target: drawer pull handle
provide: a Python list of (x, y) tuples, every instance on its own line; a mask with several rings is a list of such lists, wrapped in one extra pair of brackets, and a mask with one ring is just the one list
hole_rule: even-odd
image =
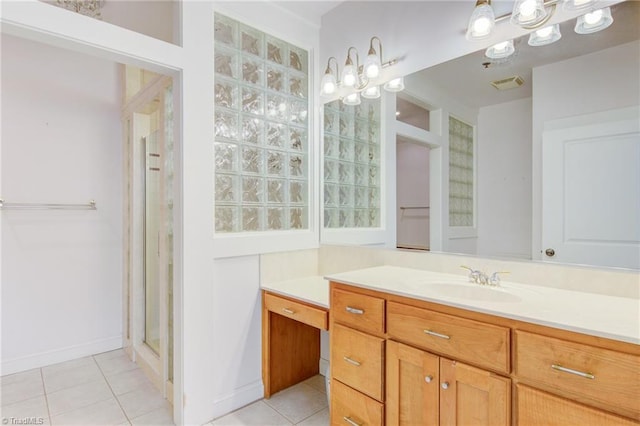
[(450, 336), (432, 331), (430, 330), (423, 330), (425, 334), (432, 336), (438, 337), (440, 338), (449, 340), (450, 338)]
[(283, 308), (282, 311), (288, 314), (293, 315), (296, 313), (296, 312), (292, 310), (287, 308)]
[(345, 356), (342, 358), (347, 362), (355, 366), (361, 366), (361, 363), (349, 357)]
[(593, 374), (572, 369), (555, 364), (552, 364), (551, 367), (552, 369), (563, 372), (576, 375), (585, 378), (593, 380), (596, 378)]
[(427, 383), (431, 383), (433, 379), (433, 376), (429, 375), (425, 376), (425, 382)]
[(443, 382), (441, 385), (442, 389), (447, 390), (449, 387), (449, 382)]
[(343, 419), (352, 426), (362, 426), (362, 424), (355, 421), (349, 417), (348, 416), (344, 416)]
[(347, 306), (346, 309), (346, 311), (352, 314), (361, 315), (365, 314), (364, 313), (364, 310), (356, 308), (350, 307), (352, 306)]

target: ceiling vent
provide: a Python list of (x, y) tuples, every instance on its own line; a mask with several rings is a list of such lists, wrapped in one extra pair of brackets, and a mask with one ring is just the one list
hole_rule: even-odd
[(521, 86), (524, 84), (524, 80), (519, 76), (513, 76), (504, 79), (498, 80), (491, 82), (491, 85), (498, 90), (506, 90), (516, 88)]

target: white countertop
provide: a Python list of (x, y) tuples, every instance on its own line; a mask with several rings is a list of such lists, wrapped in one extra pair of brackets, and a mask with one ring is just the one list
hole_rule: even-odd
[[(389, 266), (376, 267), (329, 275), (325, 279), (369, 289), (465, 309), (577, 332), (636, 344), (640, 344), (640, 300), (538, 286), (528, 285), (503, 281), (500, 288), (489, 288), (468, 282), (466, 276), (432, 272), (414, 269)], [(304, 285), (305, 279), (288, 282), (299, 291)], [(325, 295), (328, 307), (328, 289)], [(317, 282), (317, 276), (312, 281)]]
[(307, 277), (260, 285), (262, 289), (278, 294), (294, 298), (329, 309), (329, 284), (322, 276), (309, 276)]

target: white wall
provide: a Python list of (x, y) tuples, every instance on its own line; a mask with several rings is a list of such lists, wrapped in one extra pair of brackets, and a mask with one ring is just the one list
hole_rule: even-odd
[(429, 148), (425, 145), (397, 140), (397, 170), (396, 212), (397, 218), (397, 246), (404, 247), (429, 248), (429, 209), (425, 208), (401, 210), (401, 207), (429, 207)]
[(92, 199), (97, 202), (98, 211), (2, 211), (2, 375), (14, 372), (121, 347), (122, 317), (122, 157), (118, 68), (115, 63), (4, 35), (2, 39), (2, 129), (1, 195), (6, 202), (55, 203), (85, 203)]
[(478, 157), (477, 161), (478, 185), (478, 255), (487, 256), (531, 258), (531, 142), (532, 138), (531, 117), (531, 98), (518, 100), (480, 108), (478, 118)]
[(533, 101), (532, 180), (533, 184), (532, 201), (534, 208), (532, 218), (532, 255), (537, 259), (541, 257), (542, 213), (542, 140), (543, 126), (546, 121), (631, 106), (640, 104), (640, 41), (635, 41), (579, 57), (533, 69)]

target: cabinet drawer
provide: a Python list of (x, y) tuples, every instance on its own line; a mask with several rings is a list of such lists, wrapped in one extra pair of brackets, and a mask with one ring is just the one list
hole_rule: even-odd
[(586, 406), (570, 401), (521, 385), (517, 385), (517, 426), (574, 426), (597, 425), (638, 426), (635, 422)]
[(622, 412), (640, 419), (640, 357), (583, 344), (561, 340), (517, 330), (515, 334), (516, 351), (515, 372), (520, 380), (534, 383), (571, 396), (576, 399), (603, 405), (622, 408)]
[(377, 401), (368, 397), (345, 385), (334, 379), (331, 383), (331, 405), (330, 416), (331, 418), (330, 425), (339, 425), (352, 426), (359, 425), (364, 426), (383, 425), (383, 405)]
[(271, 294), (266, 292), (264, 300), (266, 308), (270, 311), (298, 321), (320, 329), (328, 330), (328, 312), (322, 309), (313, 307)]
[(384, 333), (384, 312), (385, 300), (380, 298), (336, 289), (332, 289), (331, 311), (335, 321), (363, 331), (380, 334)]
[(437, 353), (503, 373), (510, 373), (510, 328), (498, 326), (461, 318), (424, 309), (405, 305), (390, 301), (387, 306), (387, 329), (388, 335), (394, 338)]
[(380, 401), (383, 401), (383, 393), (384, 339), (371, 336), (335, 323), (331, 331), (331, 358), (330, 362), (332, 377)]

